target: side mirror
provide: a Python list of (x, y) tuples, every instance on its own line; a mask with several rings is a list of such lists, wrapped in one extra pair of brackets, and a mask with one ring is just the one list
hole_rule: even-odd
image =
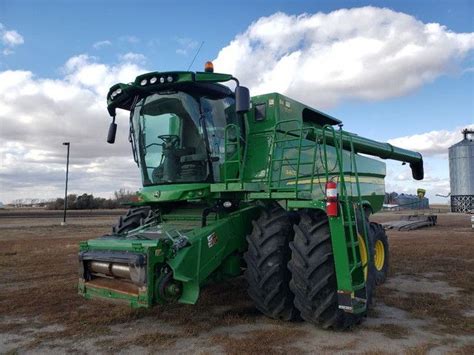
[(115, 122), (115, 116), (109, 127), (107, 139), (107, 141), (109, 144), (113, 144), (115, 141), (117, 126), (117, 125)]
[(235, 103), (236, 111), (237, 113), (241, 113), (248, 112), (250, 109), (250, 95), (248, 87), (238, 86), (235, 89), (235, 97), (236, 105)]

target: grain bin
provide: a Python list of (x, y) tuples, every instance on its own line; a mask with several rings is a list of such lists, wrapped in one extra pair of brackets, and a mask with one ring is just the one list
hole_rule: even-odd
[(473, 140), (474, 136), (474, 130), (465, 129), (462, 131), (464, 138), (460, 141), (449, 148), (450, 187), (451, 189), (451, 212), (472, 212), (474, 209), (474, 144)]

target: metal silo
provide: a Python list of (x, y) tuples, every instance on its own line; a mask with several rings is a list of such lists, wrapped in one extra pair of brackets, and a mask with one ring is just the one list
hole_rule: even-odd
[(474, 209), (474, 144), (473, 140), (474, 136), (474, 130), (466, 129), (462, 131), (464, 139), (449, 148), (450, 187), (451, 189), (451, 212), (472, 212)]

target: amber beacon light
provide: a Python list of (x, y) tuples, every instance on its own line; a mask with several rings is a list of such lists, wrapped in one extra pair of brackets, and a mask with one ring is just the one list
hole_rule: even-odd
[(205, 64), (204, 68), (205, 72), (208, 72), (213, 73), (214, 71), (214, 67), (212, 62), (211, 61), (207, 61)]

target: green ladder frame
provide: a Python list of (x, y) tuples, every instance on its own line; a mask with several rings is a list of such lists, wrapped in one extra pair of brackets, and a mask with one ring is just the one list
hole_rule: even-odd
[[(269, 173), (267, 179), (269, 198), (273, 195), (281, 198), (285, 197), (295, 199), (311, 199), (316, 179), (319, 187), (321, 187), (321, 180), (319, 171), (315, 174), (316, 161), (318, 157), (318, 150), (324, 170), (325, 182), (337, 177), (339, 188), (340, 215), (329, 219), (335, 262), (338, 290), (340, 297), (340, 308), (350, 313), (360, 313), (366, 310), (367, 293), (364, 270), (368, 265), (362, 263), (358, 238), (359, 234), (363, 236), (366, 245), (368, 247), (366, 218), (361, 196), (359, 177), (357, 169), (356, 154), (351, 136), (350, 138), (350, 171), (355, 175), (356, 198), (349, 196), (344, 171), (343, 131), (339, 129), (339, 138), (334, 127), (327, 125), (320, 128), (302, 125), (301, 120), (282, 120), (275, 125), (270, 153)], [(295, 169), (294, 186), (290, 187), (281, 185), (288, 179), (282, 179), (282, 170), (289, 165)], [(328, 135), (331, 139), (336, 159), (333, 169), (329, 167), (328, 154)], [(302, 153), (308, 149), (312, 149), (309, 161), (302, 161)], [(310, 175), (300, 175), (301, 168), (306, 165), (311, 166)], [(292, 150), (297, 153), (294, 157), (287, 157), (286, 153)], [(301, 179), (310, 179), (311, 184), (300, 184)], [(371, 256), (367, 247), (368, 262)], [(359, 215), (362, 223), (356, 223)], [(275, 170), (279, 172), (276, 178), (274, 174)], [(291, 126), (285, 130), (284, 125)], [(363, 226), (359, 231), (359, 224)]]

